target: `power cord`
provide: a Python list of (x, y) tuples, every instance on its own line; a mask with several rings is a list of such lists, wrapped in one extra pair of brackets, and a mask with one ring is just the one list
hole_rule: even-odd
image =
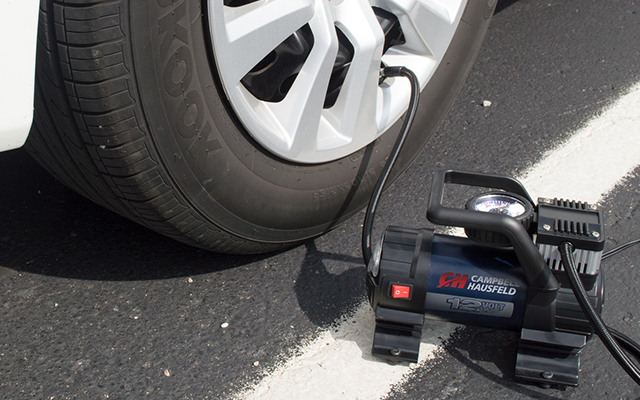
[(637, 240), (630, 241), (606, 252), (602, 255), (602, 260), (606, 259), (619, 253), (639, 243), (640, 243), (640, 239), (635, 239)]
[(404, 77), (408, 78), (411, 85), (411, 96), (408, 108), (398, 137), (384, 167), (379, 177), (373, 192), (366, 212), (363, 226), (362, 241), (362, 250), (365, 266), (368, 266), (372, 256), (371, 241), (374, 217), (383, 188), (397, 159), (408, 134), (416, 114), (419, 98), (420, 91), (418, 78), (412, 71), (404, 67), (386, 67), (381, 70), (381, 78), (392, 77)]
[(640, 356), (640, 345), (624, 335), (607, 327), (603, 321), (598, 315), (589, 301), (586, 291), (579, 278), (576, 268), (575, 261), (573, 255), (574, 247), (572, 243), (568, 242), (563, 242), (558, 246), (561, 256), (563, 265), (573, 291), (579, 303), (581, 308), (605, 346), (620, 365), (635, 382), (640, 386), (640, 370), (627, 356), (622, 350), (620, 344), (637, 357)]

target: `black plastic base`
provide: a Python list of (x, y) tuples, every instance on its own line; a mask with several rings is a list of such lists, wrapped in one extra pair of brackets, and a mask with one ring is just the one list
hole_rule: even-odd
[(521, 336), (518, 346), (518, 350), (516, 362), (516, 379), (523, 381), (539, 383), (550, 385), (577, 386), (580, 363), (580, 353), (587, 341), (587, 337), (583, 335), (556, 331), (550, 332), (527, 329), (522, 329)]
[(422, 328), (424, 321), (424, 315), (420, 314), (377, 307), (376, 312), (376, 325), (372, 350), (373, 355), (391, 362), (398, 362), (402, 361), (413, 362), (417, 362), (418, 360)]

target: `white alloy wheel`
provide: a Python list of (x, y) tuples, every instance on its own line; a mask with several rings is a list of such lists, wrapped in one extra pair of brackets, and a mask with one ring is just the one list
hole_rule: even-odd
[[(320, 163), (336, 160), (363, 148), (381, 135), (401, 117), (408, 104), (410, 88), (406, 80), (399, 78), (379, 82), (380, 65), (408, 67), (415, 72), (424, 88), (441, 61), (454, 36), (467, 1), (461, 0), (208, 0), (210, 30), (215, 61), (223, 88), (237, 116), (254, 139), (275, 155), (299, 163)], [(246, 81), (248, 74), (275, 68), (282, 70), (281, 65), (287, 65), (286, 71), (273, 83), (273, 74), (264, 76), (280, 89), (282, 98), (266, 98), (257, 94)], [(385, 35), (376, 8), (396, 16), (404, 39), (385, 51)], [(327, 106), (328, 87), (341, 57), (340, 45), (348, 47), (352, 57), (341, 65), (346, 72), (339, 84), (337, 97)], [(278, 60), (277, 48), (296, 35), (307, 40), (307, 49), (303, 56), (291, 59), (291, 51), (285, 54), (290, 60)]]

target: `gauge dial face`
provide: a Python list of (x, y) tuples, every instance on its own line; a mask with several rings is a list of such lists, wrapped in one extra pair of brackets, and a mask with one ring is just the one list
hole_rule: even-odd
[(477, 198), (472, 206), (474, 210), (478, 211), (491, 213), (504, 214), (515, 218), (524, 214), (526, 210), (525, 204), (515, 197), (507, 195), (489, 194), (490, 195), (481, 196)]

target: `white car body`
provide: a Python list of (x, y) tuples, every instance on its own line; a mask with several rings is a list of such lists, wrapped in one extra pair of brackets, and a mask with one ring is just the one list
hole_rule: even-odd
[(0, 99), (0, 151), (10, 150), (22, 146), (26, 140), (32, 123), (33, 115), (35, 65), (39, 0), (0, 0), (0, 37), (4, 38), (3, 46), (4, 51), (3, 61), (0, 70), (2, 78), (2, 95)]

